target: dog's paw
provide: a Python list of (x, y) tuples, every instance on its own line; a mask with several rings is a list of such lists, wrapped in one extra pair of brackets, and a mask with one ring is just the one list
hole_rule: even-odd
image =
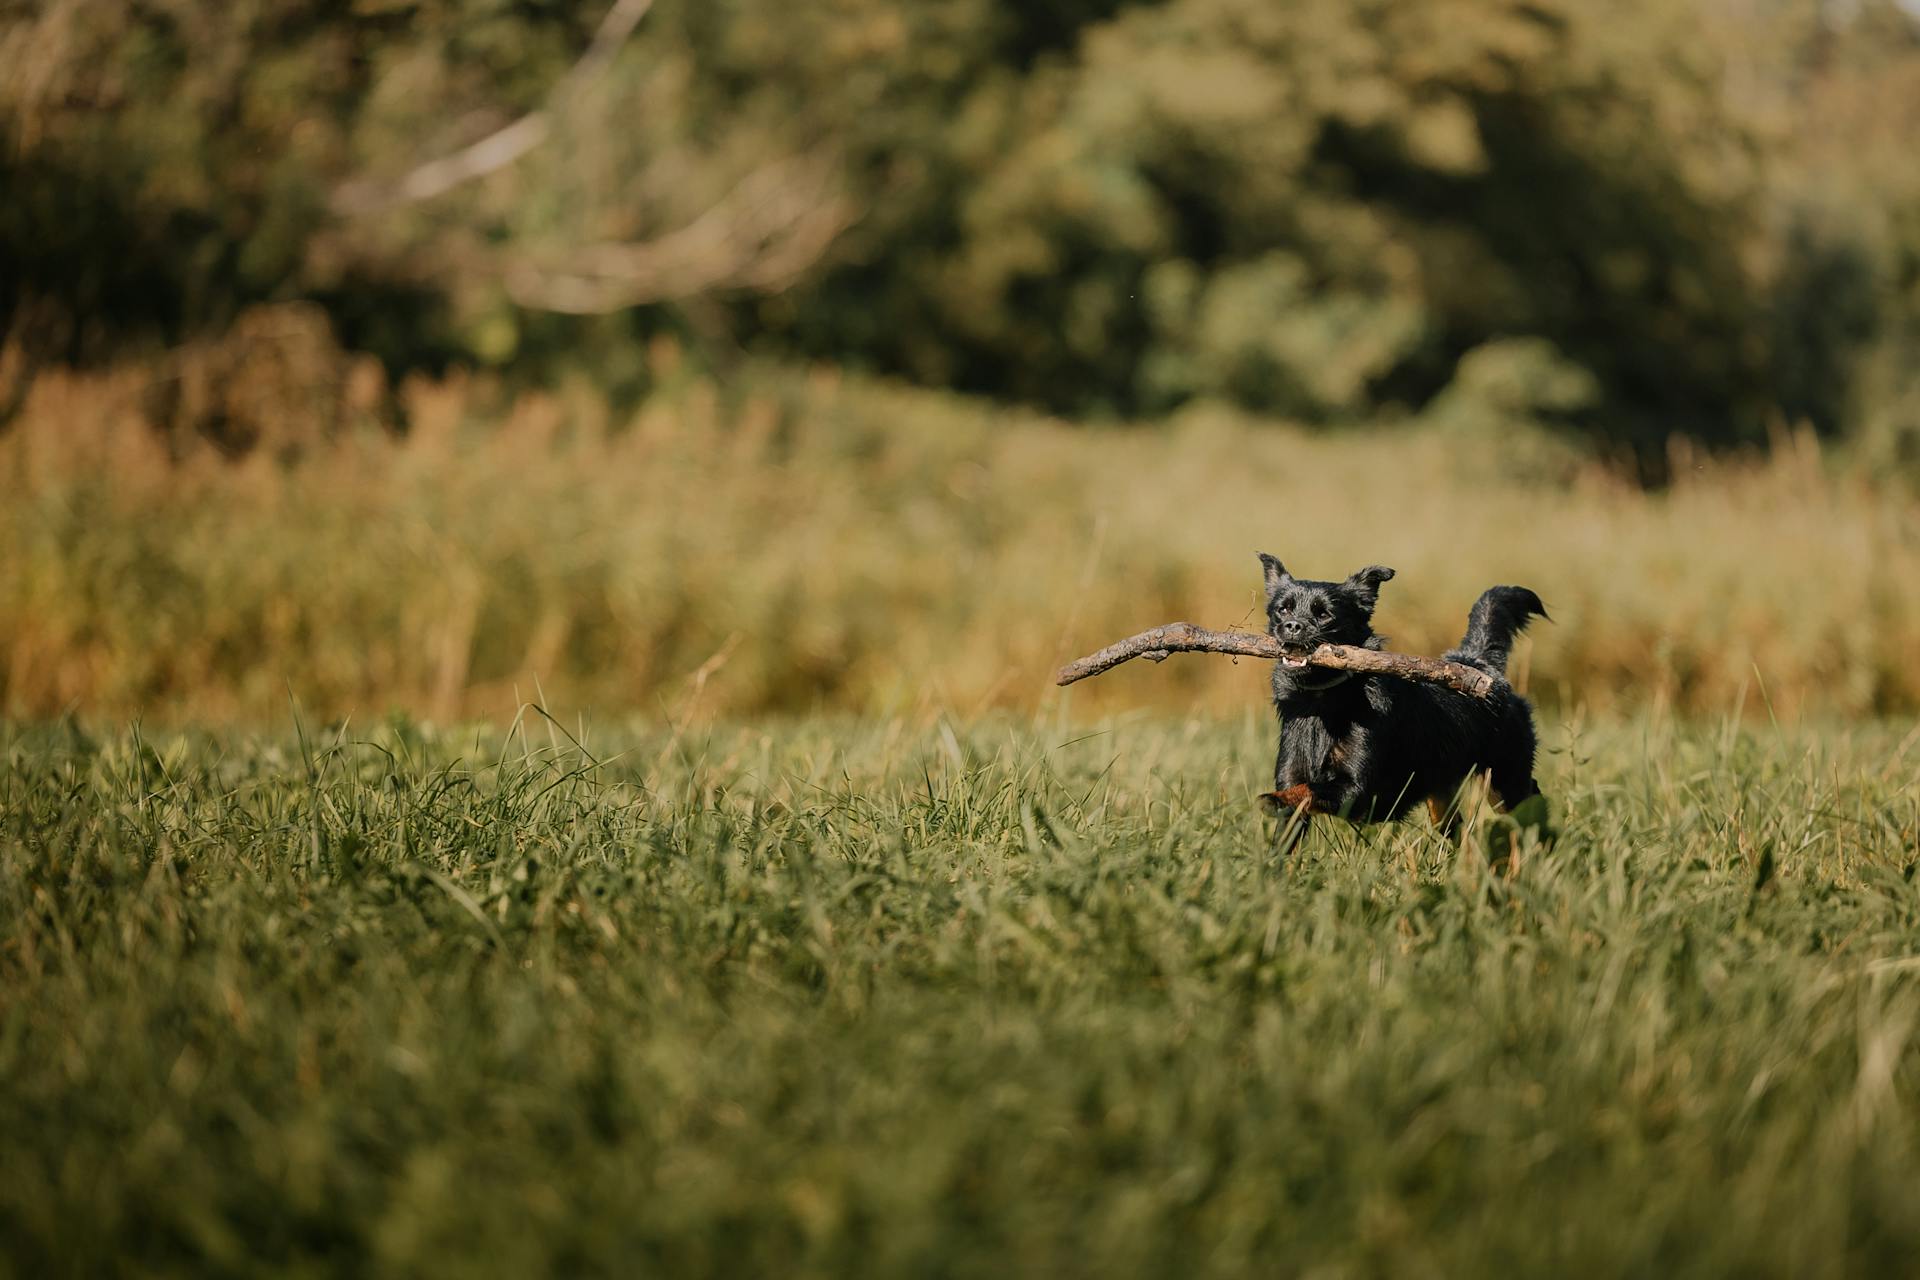
[(1312, 789), (1305, 783), (1297, 783), (1283, 790), (1261, 793), (1258, 798), (1266, 812), (1281, 816), (1289, 815), (1313, 803)]

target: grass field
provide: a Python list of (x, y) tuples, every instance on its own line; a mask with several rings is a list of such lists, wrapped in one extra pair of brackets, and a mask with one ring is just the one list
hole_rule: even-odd
[(0, 728), (0, 1262), (10, 1274), (1295, 1275), (1891, 1275), (1920, 1258), (1920, 905), (1919, 740), (1908, 724), (1677, 727), (1662, 716), (1548, 723), (1543, 774), (1563, 835), (1504, 880), (1421, 825), (1315, 834), (1291, 867), (1274, 866), (1248, 797), (1265, 782), (1271, 727), (1252, 714), (1238, 721), (1118, 718), (1093, 729), (1014, 719), (621, 730), (576, 741), (536, 716), (515, 731), (434, 732), (403, 722), (266, 736), (97, 732), (62, 723)]
[[(555, 706), (726, 716), (1034, 713), (1055, 665), (1145, 627), (1182, 618), (1212, 627), (1258, 625), (1259, 551), (1273, 551), (1304, 576), (1341, 576), (1366, 563), (1394, 566), (1377, 622), (1398, 649), (1437, 654), (1457, 641), (1473, 598), (1498, 581), (1539, 590), (1556, 623), (1536, 628), (1515, 669), (1537, 700), (1564, 713), (1663, 706), (1696, 716), (1890, 716), (1920, 709), (1920, 497), (1801, 436), (1761, 458), (1679, 459), (1672, 487), (1648, 493), (1520, 428), (1317, 432), (1200, 407), (1168, 422), (1101, 429), (865, 381), (758, 369), (721, 385), (691, 378), (618, 415), (591, 389), (507, 398), (473, 378), (405, 384), (405, 427), (331, 419), (295, 396), (258, 411), (280, 433), (235, 459), (141, 416), (152, 373), (43, 376), (0, 442), (0, 715), (39, 720), (69, 713), (248, 726), (281, 714), (290, 691), (321, 716), (404, 710), (438, 720), (510, 719), (519, 701), (543, 695)], [(1074, 692), (1078, 712), (1239, 713), (1262, 700), (1258, 680), (1222, 661), (1112, 675)]]

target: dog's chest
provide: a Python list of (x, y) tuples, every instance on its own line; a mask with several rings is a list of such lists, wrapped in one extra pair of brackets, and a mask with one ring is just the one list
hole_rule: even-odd
[(1325, 717), (1309, 715), (1293, 717), (1285, 723), (1282, 736), (1290, 771), (1298, 775), (1322, 778), (1335, 774), (1350, 774), (1362, 751), (1358, 726), (1352, 722), (1332, 723)]

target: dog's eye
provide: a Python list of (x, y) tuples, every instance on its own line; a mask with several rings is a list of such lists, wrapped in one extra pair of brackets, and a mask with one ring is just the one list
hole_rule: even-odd
[(1287, 614), (1292, 612), (1293, 605), (1291, 600), (1283, 600), (1279, 607), (1279, 611), (1283, 614)]
[(1313, 611), (1316, 618), (1323, 621), (1327, 619), (1330, 615), (1329, 609), (1324, 602), (1316, 602)]

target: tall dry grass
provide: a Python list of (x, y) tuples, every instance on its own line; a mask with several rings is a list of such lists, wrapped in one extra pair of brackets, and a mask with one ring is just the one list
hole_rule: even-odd
[[(471, 378), (408, 382), (394, 393), (404, 434), (359, 415), (288, 404), (265, 445), (238, 457), (154, 426), (149, 374), (40, 374), (0, 437), (0, 704), (16, 717), (84, 711), (225, 720), (279, 714), (290, 694), (320, 713), (505, 714), (540, 690), (552, 706), (688, 716), (829, 708), (891, 712), (1040, 704), (1055, 663), (1140, 627), (1180, 617), (1214, 626), (1258, 626), (1256, 550), (1274, 551), (1304, 576), (1335, 576), (1372, 561), (1396, 566), (1377, 621), (1398, 648), (1434, 653), (1455, 640), (1474, 594), (1495, 581), (1533, 585), (1555, 617), (1516, 658), (1516, 676), (1543, 702), (1564, 707), (1654, 703), (1685, 711), (1878, 713), (1920, 708), (1920, 510), (1910, 496), (1829, 464), (1808, 442), (1786, 441), (1764, 460), (1691, 463), (1671, 490), (1646, 494), (1521, 442), (1416, 431), (1321, 436), (1202, 409), (1155, 428), (1087, 429), (944, 397), (819, 376), (756, 371), (724, 387), (687, 377), (620, 419), (585, 389), (506, 400)], [(1198, 658), (1127, 668), (1071, 692), (1075, 711), (1149, 704), (1237, 708), (1263, 697), (1260, 664)]]

